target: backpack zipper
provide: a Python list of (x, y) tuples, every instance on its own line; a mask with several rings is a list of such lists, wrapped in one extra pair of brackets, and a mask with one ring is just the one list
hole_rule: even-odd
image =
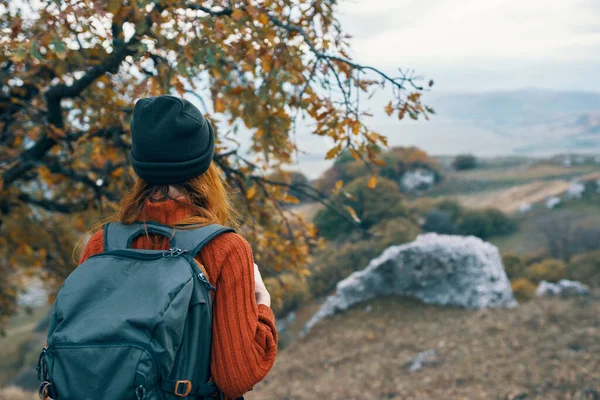
[(216, 290), (216, 287), (212, 285), (203, 273), (201, 270), (197, 275), (198, 279), (207, 286), (208, 289), (214, 291)]
[(157, 260), (161, 258), (169, 258), (178, 257), (182, 255), (186, 254), (191, 250), (184, 250), (177, 248), (171, 248), (165, 251), (160, 251), (149, 253), (145, 253), (134, 250), (115, 250), (99, 253), (91, 256), (88, 258), (92, 258), (102, 256), (110, 256), (123, 257), (132, 259), (147, 260), (145, 261)]

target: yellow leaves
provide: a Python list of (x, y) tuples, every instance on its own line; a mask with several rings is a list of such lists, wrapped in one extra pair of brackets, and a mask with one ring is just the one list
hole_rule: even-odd
[(38, 174), (39, 176), (46, 184), (51, 185), (54, 183), (54, 179), (52, 178), (52, 174), (48, 168), (44, 165), (43, 165), (38, 168)]
[(338, 145), (331, 149), (326, 153), (325, 158), (327, 160), (335, 158), (341, 152), (342, 148), (341, 144), (338, 144)]
[(234, 21), (238, 22), (245, 18), (245, 14), (242, 9), (238, 8), (237, 8), (232, 12), (231, 17)]
[(169, 83), (174, 86), (179, 95), (182, 96), (185, 94), (185, 87), (183, 83), (177, 75), (172, 75), (174, 76), (170, 79)]
[(352, 126), (352, 130), (353, 134), (357, 135), (360, 131), (361, 125), (359, 121), (358, 120), (354, 120), (351, 125)]
[(341, 190), (341, 187), (342, 189), (344, 183), (343, 180), (338, 180), (335, 184), (335, 190), (337, 191)]
[(373, 175), (375, 176), (372, 176), (368, 183), (368, 187), (371, 189), (375, 188), (377, 184), (377, 176)]
[(106, 161), (106, 157), (102, 148), (100, 144), (99, 143), (95, 143), (93, 147), (92, 152), (90, 157), (92, 164), (97, 168), (99, 168), (103, 167)]
[(223, 99), (219, 97), (216, 97), (214, 100), (214, 108), (215, 112), (220, 113), (224, 112), (225, 110), (225, 104)]
[(382, 159), (373, 158), (371, 161), (377, 165), (384, 167), (386, 166), (386, 165), (385, 161), (381, 160)]
[(256, 195), (257, 191), (257, 187), (256, 185), (251, 187), (246, 191), (246, 197), (248, 200), (252, 200)]
[(361, 222), (357, 215), (355, 210), (351, 207), (347, 205), (346, 204), (345, 208), (352, 218), (356, 223), (360, 223)]
[(359, 160), (361, 159), (360, 155), (357, 151), (352, 148), (350, 148), (349, 151), (351, 155), (354, 159)]
[(126, 170), (122, 167), (120, 167), (112, 171), (111, 175), (112, 177), (117, 179), (121, 177), (125, 171)]
[(77, 216), (74, 220), (74, 226), (76, 230), (80, 232), (84, 232), (86, 228), (85, 222), (81, 216)]
[(391, 116), (392, 112), (393, 114), (394, 109), (392, 105), (392, 104), (391, 100), (385, 108), (385, 111), (388, 116)]
[(269, 20), (269, 18), (267, 14), (265, 13), (261, 13), (258, 17), (258, 21), (264, 26), (265, 26), (268, 24)]
[(20, 63), (22, 61), (27, 57), (28, 51), (23, 45), (19, 45), (12, 53), (11, 58), (12, 61), (16, 63)]
[(285, 195), (282, 200), (283, 202), (293, 204), (297, 204), (299, 203), (299, 199), (293, 196), (289, 195)]
[(271, 56), (267, 54), (268, 55), (263, 56), (261, 60), (261, 64), (262, 68), (265, 73), (269, 73), (271, 71), (273, 60)]

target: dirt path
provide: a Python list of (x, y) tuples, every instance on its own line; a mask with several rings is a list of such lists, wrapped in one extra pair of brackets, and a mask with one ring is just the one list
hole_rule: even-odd
[[(494, 190), (473, 194), (458, 196), (450, 196), (465, 206), (475, 208), (485, 208), (492, 207), (497, 208), (505, 212), (510, 213), (517, 211), (521, 205), (526, 203), (533, 204), (544, 201), (547, 197), (554, 196), (558, 196), (566, 192), (571, 185), (571, 181), (560, 179), (546, 181), (536, 181), (526, 184), (514, 186), (507, 189)], [(579, 177), (578, 180), (585, 181), (600, 179), (600, 172), (595, 172)]]
[(22, 333), (34, 331), (32, 330), (37, 326), (37, 322), (32, 322), (21, 326), (6, 330), (6, 336), (9, 337), (17, 335)]

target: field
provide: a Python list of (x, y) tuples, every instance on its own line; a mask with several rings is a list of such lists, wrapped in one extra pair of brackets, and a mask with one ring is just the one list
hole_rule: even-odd
[[(249, 400), (370, 399), (455, 399), (459, 400), (522, 399), (556, 400), (561, 399), (596, 399), (591, 396), (600, 391), (600, 301), (597, 294), (595, 299), (538, 299), (514, 309), (474, 311), (428, 306), (407, 300), (392, 298), (380, 299), (357, 306), (345, 313), (326, 320), (314, 328), (306, 338), (297, 340), (279, 354), (275, 367), (265, 381), (247, 395)], [(439, 359), (433, 364), (411, 374), (406, 364), (418, 353), (435, 348)]]

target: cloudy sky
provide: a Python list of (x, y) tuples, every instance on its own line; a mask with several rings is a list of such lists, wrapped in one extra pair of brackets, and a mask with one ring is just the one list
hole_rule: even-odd
[(352, 40), (354, 55), (359, 61), (390, 70), (398, 67), (415, 68), (418, 72), (435, 79), (437, 89), (445, 91), (478, 91), (500, 89), (508, 90), (526, 87), (534, 87), (563, 90), (567, 89), (600, 91), (600, 0), (340, 0), (340, 13), (344, 28), (354, 36)]

